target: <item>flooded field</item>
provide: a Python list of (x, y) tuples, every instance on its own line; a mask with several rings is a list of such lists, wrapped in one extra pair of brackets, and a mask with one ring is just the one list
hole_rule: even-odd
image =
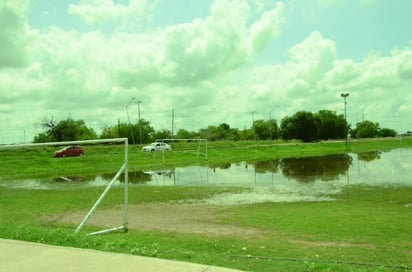
[[(412, 186), (412, 149), (398, 149), (387, 152), (369, 152), (365, 153), (332, 155), (319, 157), (297, 158), (251, 162), (230, 163), (214, 165), (179, 167), (171, 169), (149, 169), (145, 171), (129, 172), (129, 181), (131, 188), (148, 185), (155, 186), (232, 186), (244, 188), (241, 193), (218, 195), (204, 201), (215, 204), (239, 204), (243, 203), (299, 201), (328, 201), (333, 200), (333, 195), (339, 193), (345, 186), (357, 184), (372, 186)], [(105, 186), (115, 174), (109, 173), (96, 176), (88, 176), (56, 177), (48, 179), (31, 179), (8, 181), (0, 180), (0, 186), (25, 189), (59, 189), (64, 190), (70, 187), (88, 187)]]

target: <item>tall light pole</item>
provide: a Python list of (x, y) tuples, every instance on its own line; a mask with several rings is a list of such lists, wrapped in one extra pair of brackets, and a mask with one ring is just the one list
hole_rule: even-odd
[(348, 134), (347, 127), (348, 129), (347, 122), (347, 117), (346, 106), (347, 104), (346, 99), (349, 95), (349, 93), (341, 93), (341, 96), (344, 100), (344, 110), (345, 126), (346, 124), (345, 131), (345, 144), (347, 148), (348, 144)]
[(253, 135), (255, 141), (256, 139), (255, 129), (255, 125), (254, 116), (255, 112), (253, 112), (255, 111), (251, 112), (252, 116), (252, 123)]
[(132, 137), (132, 141), (134, 145), (135, 143), (135, 142), (133, 130), (131, 130), (130, 126), (131, 125), (130, 120), (129, 114), (128, 111), (128, 107), (135, 99), (135, 97), (133, 97), (125, 107), (127, 115), (129, 128), (129, 132), (131, 131)]
[(273, 139), (273, 128), (272, 115), (272, 111), (279, 107), (279, 105), (276, 105), (275, 108), (272, 109), (269, 113), (270, 131), (270, 135), (272, 141)]
[(138, 102), (137, 100), (138, 108), (138, 113), (139, 129), (139, 142), (141, 145), (142, 141), (142, 127), (140, 115), (140, 104), (143, 102), (139, 100)]

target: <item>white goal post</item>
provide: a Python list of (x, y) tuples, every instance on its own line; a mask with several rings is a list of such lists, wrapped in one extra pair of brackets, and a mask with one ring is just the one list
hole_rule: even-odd
[(113, 185), (118, 179), (123, 172), (124, 174), (124, 195), (123, 224), (120, 226), (90, 233), (87, 235), (94, 235), (106, 233), (121, 230), (128, 231), (128, 138), (114, 138), (110, 139), (88, 140), (72, 141), (56, 142), (36, 143), (26, 144), (4, 145), (0, 145), (0, 149), (14, 149), (34, 147), (49, 146), (57, 146), (72, 145), (89, 144), (112, 143), (124, 143), (124, 160), (123, 164), (111, 181), (108, 184), (103, 192), (75, 230), (75, 232), (79, 232), (83, 227), (93, 213), (108, 193)]
[(203, 138), (190, 138), (186, 139), (182, 138), (167, 138), (163, 139), (157, 139), (156, 142), (198, 142), (198, 155), (201, 154), (201, 143), (203, 142), (205, 145), (205, 152), (204, 154), (207, 162), (208, 158), (208, 143), (207, 139)]

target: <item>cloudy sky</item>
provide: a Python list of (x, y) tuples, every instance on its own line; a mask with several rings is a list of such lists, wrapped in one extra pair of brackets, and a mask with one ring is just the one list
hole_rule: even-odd
[(353, 126), (359, 121), (370, 120), (401, 132), (412, 130), (412, 19), (412, 1), (394, 0), (288, 0), (282, 1), (260, 0), (40, 0), (1, 0), (0, 6), (0, 143), (17, 143), (30, 140), (41, 131), (39, 124), (42, 119), (52, 117), (58, 121), (66, 118), (81, 119), (98, 132), (106, 125), (113, 126), (119, 121), (127, 122), (126, 104), (132, 123), (138, 120), (138, 104), (133, 102), (140, 101), (141, 117), (147, 120), (157, 129), (171, 129), (173, 109), (175, 129), (196, 130), (224, 122), (241, 129), (250, 127), (253, 120), (274, 118), (279, 120), (300, 110), (313, 111), (328, 109), (343, 115), (345, 103), (339, 94), (348, 92), (347, 119)]

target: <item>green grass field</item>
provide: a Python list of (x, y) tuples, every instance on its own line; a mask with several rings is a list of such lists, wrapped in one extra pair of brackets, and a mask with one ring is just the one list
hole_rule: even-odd
[[(213, 223), (257, 230), (257, 235), (205, 235), (172, 231), (130, 229), (128, 233), (115, 233), (99, 236), (88, 236), (74, 233), (75, 225), (66, 223), (50, 221), (47, 216), (61, 213), (71, 209), (89, 209), (89, 201), (82, 202), (78, 190), (26, 190), (0, 187), (0, 238), (17, 239), (50, 244), (94, 249), (216, 265), (251, 271), (412, 271), (412, 187), (374, 187), (348, 186), (339, 196), (333, 195), (338, 200), (327, 202), (270, 203), (214, 207)], [(122, 146), (92, 146), (82, 158), (51, 159), (53, 148), (44, 148), (24, 150), (0, 150), (0, 179), (11, 179), (23, 177), (52, 175), (64, 173), (70, 174), (74, 168), (79, 168), (88, 173), (94, 173), (113, 168), (115, 172), (122, 162)], [(346, 152), (345, 143), (332, 143), (277, 145), (270, 143), (209, 143), (209, 163), (261, 160), (267, 159), (331, 154)], [(168, 203), (183, 204), (217, 194), (244, 189), (225, 187), (165, 187), (137, 186), (129, 190), (129, 200), (131, 205)], [(351, 143), (348, 148), (353, 152), (411, 147), (412, 143), (389, 140)], [(167, 162), (175, 165), (200, 163), (194, 146), (174, 146), (174, 151), (168, 154)], [(153, 154), (142, 154), (131, 147), (129, 161), (132, 169), (143, 169), (153, 163)], [(122, 189), (115, 187), (103, 208), (122, 201)], [(102, 189), (90, 189), (88, 193), (91, 199), (96, 199)], [(67, 204), (76, 199), (76, 205)]]

